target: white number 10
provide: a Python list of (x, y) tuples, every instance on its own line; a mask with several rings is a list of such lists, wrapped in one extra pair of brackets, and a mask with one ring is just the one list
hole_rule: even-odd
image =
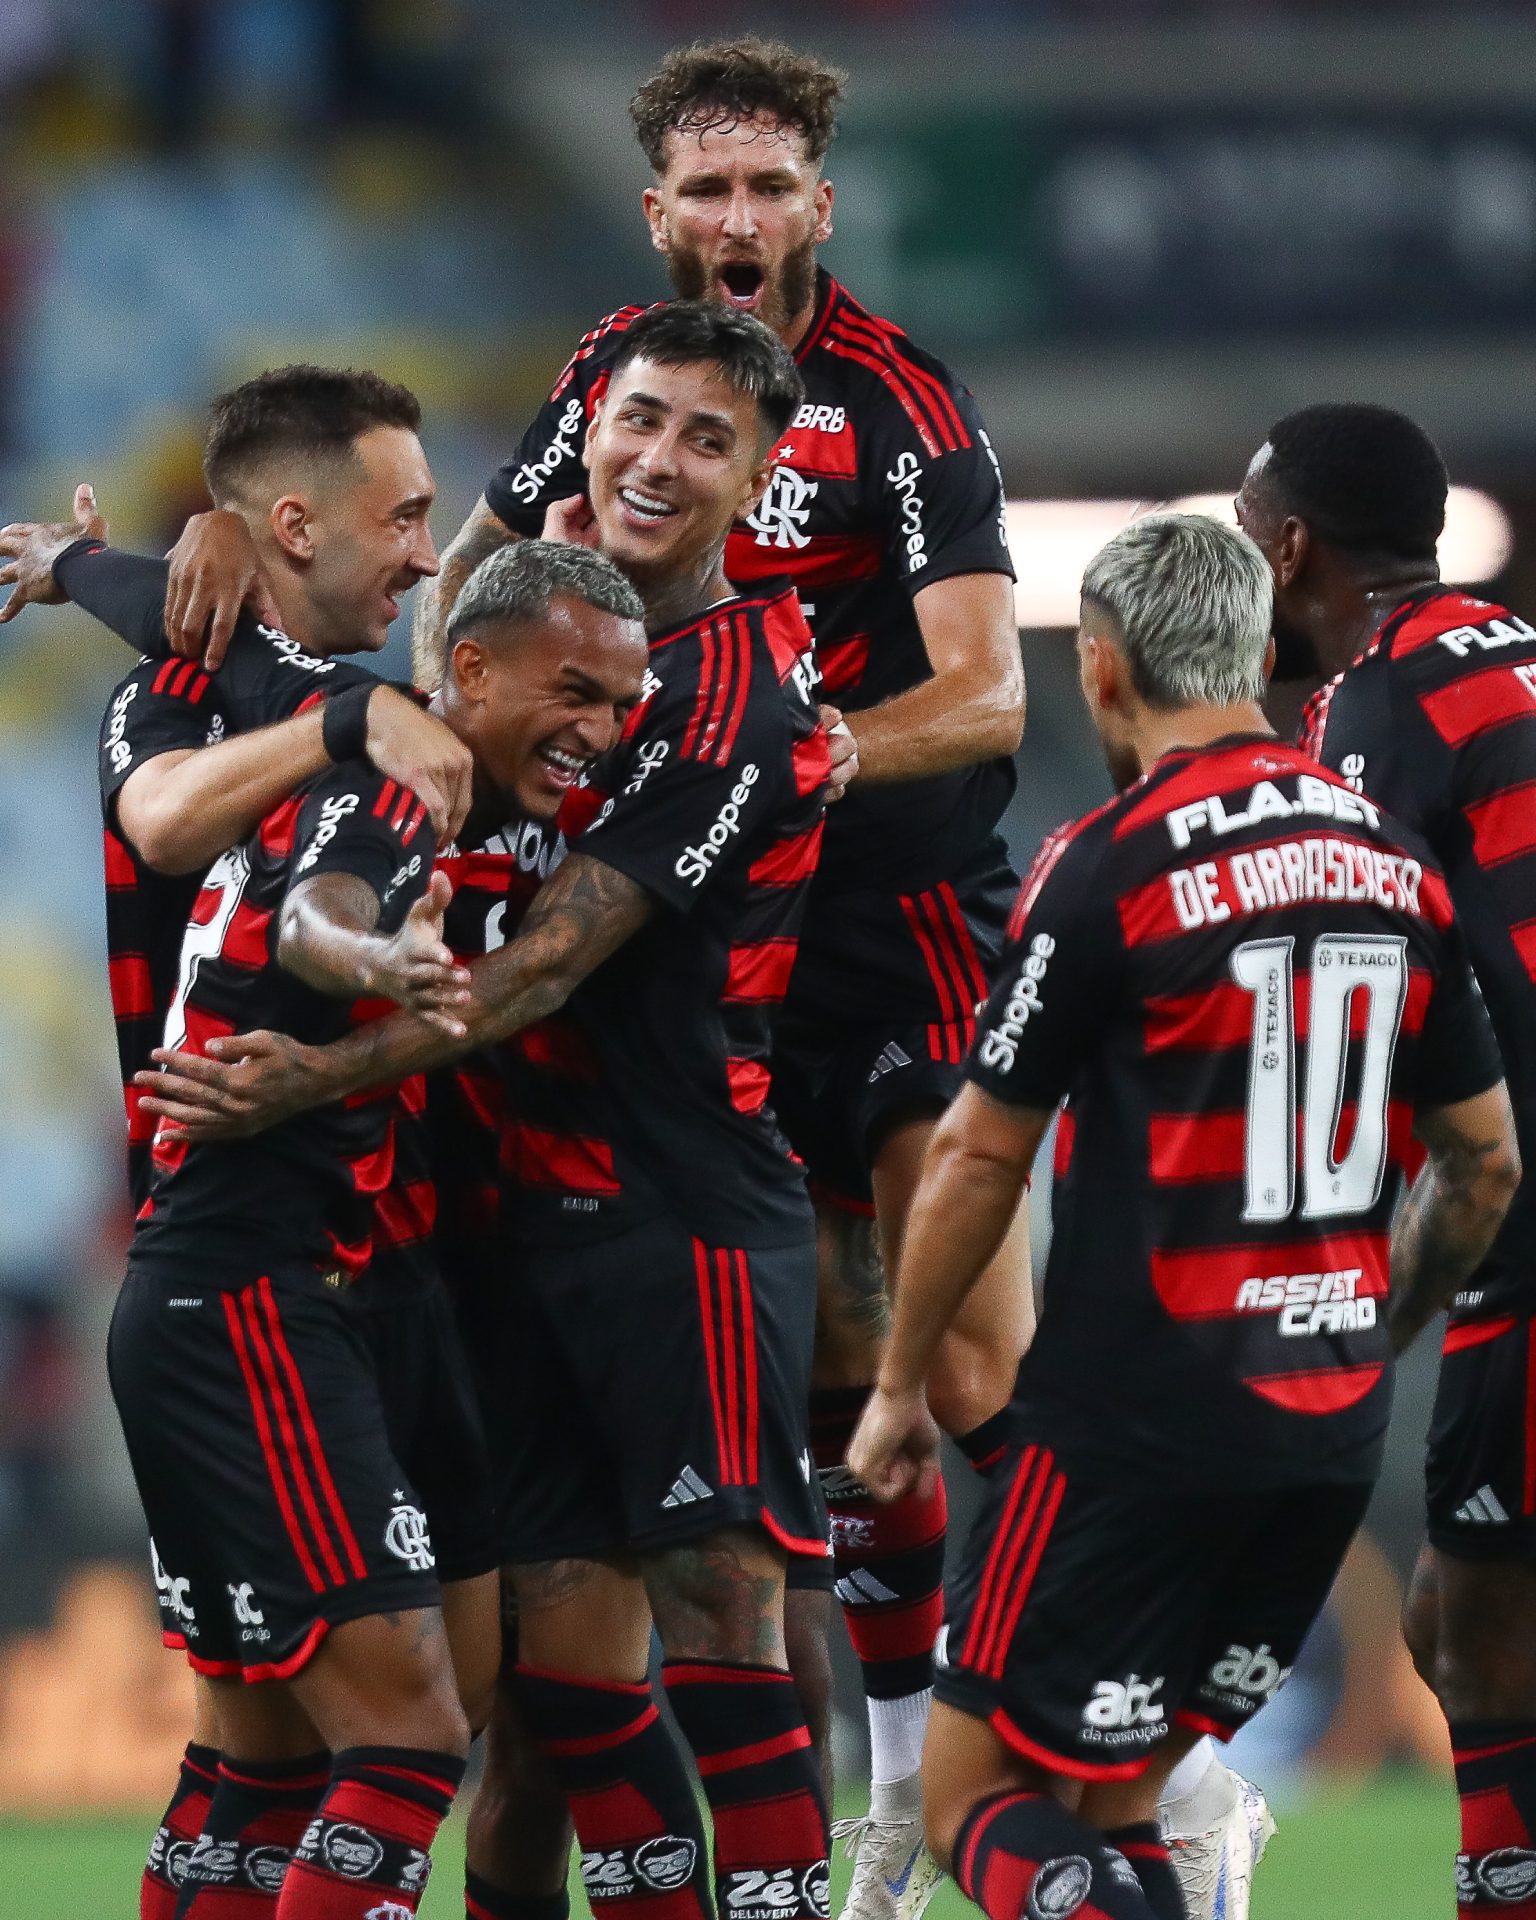
[[(1309, 1042), (1301, 1128), (1302, 1217), (1312, 1219), (1367, 1211), (1380, 1195), (1386, 1163), (1391, 1068), (1407, 993), (1406, 939), (1393, 936), (1328, 935), (1319, 936), (1311, 950)], [(1278, 1221), (1291, 1216), (1296, 1204), (1296, 1045), (1292, 937), (1245, 942), (1231, 954), (1231, 976), (1253, 999), (1245, 1137), (1245, 1222)], [(1343, 1108), (1353, 998), (1358, 991), (1367, 994), (1359, 1089), (1353, 1133), (1343, 1158), (1333, 1159)]]

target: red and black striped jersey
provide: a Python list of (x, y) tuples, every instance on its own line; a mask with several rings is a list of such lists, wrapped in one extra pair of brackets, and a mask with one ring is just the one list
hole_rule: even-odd
[[(363, 879), (380, 899), (379, 931), (394, 932), (428, 884), (434, 852), (431, 824), (418, 797), (359, 760), (336, 766), (272, 812), (246, 842), (218, 859), (205, 878), (183, 938), (178, 982), (165, 1023), (165, 1045), (196, 1053), (212, 1038), (265, 1027), (316, 1045), (338, 1038), (358, 1019), (380, 1011), (378, 1002), (355, 1005), (313, 989), (276, 961), (279, 912), (291, 886), (319, 874), (338, 871)], [(396, 1114), (417, 1095), (409, 1086), (403, 1093), (375, 1091), (295, 1116), (247, 1140), (190, 1145), (160, 1130), (153, 1141), (153, 1178), (135, 1233), (134, 1257), (196, 1261), (200, 1280), (248, 1279), (252, 1268), (302, 1262), (355, 1279), (371, 1258), (375, 1205), (391, 1186)]]
[(1456, 1301), (1452, 1317), (1485, 1314), (1515, 1301), (1536, 1305), (1536, 950), (1536, 629), (1509, 610), (1450, 589), (1432, 588), (1397, 607), (1355, 661), (1312, 698), (1304, 718), (1301, 743), (1308, 753), (1425, 837), (1441, 863), (1504, 1059), (1526, 1176), (1506, 1220), (1485, 1276)]
[(1417, 1110), (1469, 1098), (1499, 1082), (1499, 1058), (1441, 874), (1426, 844), (1292, 747), (1251, 735), (1167, 755), (1132, 789), (1047, 842), (1018, 897), (1000, 979), (981, 1016), (967, 1077), (1006, 1104), (1049, 1110), (1069, 1096), (1072, 1154), (1057, 1202), (1040, 1326), (1019, 1373), (1019, 1396), (1061, 1439), (1127, 1469), (1245, 1487), (1373, 1477), (1392, 1397), (1386, 1315), (1389, 1228)]
[[(945, 367), (892, 323), (871, 314), (822, 270), (810, 329), (796, 351), (807, 399), (775, 451), (776, 475), (758, 510), (732, 533), (725, 562), (733, 584), (749, 592), (783, 576), (794, 582), (814, 634), (822, 698), (851, 713), (877, 704), (931, 677), (913, 600), (926, 585), (961, 574), (996, 572), (1011, 576), (1001, 475), (973, 398)], [(924, 780), (853, 787), (829, 816), (817, 899), (845, 886), (911, 893), (954, 873), (987, 848), (1015, 787), (1013, 762), (1005, 756)], [(522, 535), (538, 535), (548, 504), (582, 489), (581, 445), (588, 421), (639, 306), (613, 313), (585, 337), (517, 449), (486, 487), (486, 501), (505, 525)]]
[[(193, 662), (168, 657), (144, 659), (113, 689), (99, 737), (99, 776), (103, 813), (109, 982), (128, 1122), (129, 1184), (136, 1208), (148, 1192), (151, 1124), (139, 1111), (133, 1074), (150, 1066), (175, 989), (184, 930), (201, 886), (202, 875), (164, 875), (146, 866), (118, 826), (116, 797), (135, 770), (165, 752), (195, 749), (289, 717), (323, 695), (374, 678), (359, 665), (309, 656), (284, 635), (243, 617), (219, 674), (211, 677)], [(55, 572), (73, 599), (135, 645), (162, 651), (166, 563), (83, 543), (62, 557)]]
[[(743, 1247), (787, 1244), (811, 1229), (803, 1177), (766, 1107), (770, 1018), (783, 996), (820, 847), (830, 757), (812, 686), (809, 634), (792, 589), (768, 598), (734, 597), (650, 637), (646, 693), (629, 722), (598, 813), (573, 847), (639, 882), (654, 903), (651, 920), (575, 990), (559, 1019), (529, 1030), (516, 1054), (502, 1049), (510, 1105), (503, 1164), (514, 1182), (518, 1233), (542, 1241), (607, 1234), (662, 1214), (678, 1219), (708, 1244)], [(572, 814), (599, 796), (573, 795)]]

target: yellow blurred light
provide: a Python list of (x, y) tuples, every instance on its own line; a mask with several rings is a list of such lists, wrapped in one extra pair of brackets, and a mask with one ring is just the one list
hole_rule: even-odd
[[(1152, 511), (1173, 510), (1207, 513), (1229, 524), (1236, 524), (1230, 495), (1197, 495), (1166, 502), (1124, 499), (1035, 501), (1011, 500), (1007, 508), (1010, 547), (1018, 579), (1015, 599), (1018, 624), (1026, 628), (1074, 627), (1076, 623), (1081, 574), (1096, 551), (1130, 521)], [(1513, 550), (1513, 531), (1506, 511), (1489, 495), (1475, 488), (1453, 487), (1448, 498), (1446, 524), (1438, 549), (1442, 577), (1452, 584), (1469, 585), (1489, 580), (1503, 570)]]

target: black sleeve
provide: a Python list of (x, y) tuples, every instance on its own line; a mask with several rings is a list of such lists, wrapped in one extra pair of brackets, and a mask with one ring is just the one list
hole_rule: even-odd
[(938, 580), (968, 573), (1014, 573), (1007, 542), (1005, 499), (1000, 469), (970, 393), (954, 385), (927, 400), (927, 410), (915, 421), (893, 404), (882, 421), (881, 456), (869, 471), (878, 493), (872, 506), (882, 527), (887, 557), (911, 595)]
[(103, 804), (109, 820), (114, 818), (116, 797), (132, 772), (167, 751), (201, 748), (222, 738), (226, 725), (216, 684), (194, 661), (145, 660), (120, 682), (106, 710), (99, 737), (99, 776)]
[(1422, 1109), (1450, 1105), (1488, 1091), (1504, 1078), (1503, 1064), (1483, 998), (1472, 968), (1460, 927), (1453, 923), (1446, 936), (1443, 967), (1435, 978), (1419, 1041), (1416, 1105)]
[(625, 308), (609, 316), (584, 337), (514, 452), (492, 477), (485, 489), (485, 502), (510, 531), (531, 538), (541, 534), (546, 509), (556, 501), (584, 492), (586, 482), (580, 454), (593, 410), (607, 383), (609, 370), (628, 325), (643, 309)]
[(364, 880), (381, 902), (380, 931), (393, 931), (429, 885), (436, 845), (424, 805), (412, 791), (375, 772), (365, 761), (357, 760), (336, 765), (306, 789), (297, 820), (288, 877), (289, 887), (323, 873), (342, 872)]
[(1113, 955), (1119, 951), (1118, 929), (1091, 905), (1103, 890), (1093, 874), (1096, 856), (1083, 841), (1052, 836), (1024, 882), (1010, 922), (1010, 938), (995, 988), (978, 1017), (977, 1034), (965, 1070), (967, 1078), (1006, 1105), (1050, 1110), (1060, 1103), (1104, 1032), (1112, 993)]
[[(370, 671), (346, 659), (326, 659), (310, 654), (286, 634), (257, 622), (248, 612), (240, 613), (226, 659), (214, 677), (225, 730), (234, 735), (290, 717), (318, 697), (378, 679)], [(55, 579), (73, 601), (152, 660), (173, 660), (162, 618), (170, 563), (81, 540), (61, 554), (54, 568)], [(193, 662), (180, 663), (200, 673)]]
[[(751, 856), (780, 806), (791, 743), (786, 709), (769, 663), (742, 652), (734, 669), (719, 664), (713, 677), (701, 671), (675, 672), (645, 707), (613, 773), (613, 793), (576, 848), (625, 873), (661, 901), (687, 914), (718, 878)], [(738, 708), (741, 716), (729, 741), (719, 737), (698, 716)]]

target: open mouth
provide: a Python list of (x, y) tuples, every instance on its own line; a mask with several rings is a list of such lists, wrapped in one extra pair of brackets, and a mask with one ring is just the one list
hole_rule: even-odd
[(665, 501), (632, 487), (620, 488), (620, 499), (632, 517), (646, 524), (657, 524), (676, 515), (678, 509)]
[(586, 770), (587, 758), (552, 746), (546, 746), (540, 750), (539, 758), (551, 783), (562, 790), (567, 789), (575, 784)]
[(740, 261), (728, 261), (720, 267), (718, 279), (726, 301), (735, 307), (750, 310), (758, 305), (765, 283), (765, 278), (761, 267), (755, 263)]

